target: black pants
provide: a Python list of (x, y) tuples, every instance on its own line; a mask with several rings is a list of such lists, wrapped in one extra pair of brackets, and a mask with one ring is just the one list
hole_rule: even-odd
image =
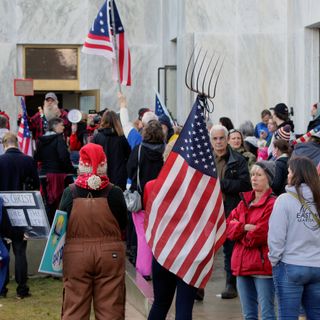
[(174, 274), (163, 267), (153, 258), (152, 267), (152, 274), (154, 293), (154, 301), (147, 320), (165, 320), (173, 300), (176, 289), (177, 290), (176, 299), (176, 320), (191, 320), (194, 301), (196, 296), (197, 288), (190, 286)]
[(224, 268), (226, 272), (226, 277), (227, 283), (232, 283), (233, 281), (234, 276), (232, 276), (231, 263), (231, 258), (234, 245), (234, 241), (232, 241), (227, 239), (224, 243), (223, 245), (224, 261)]
[[(29, 291), (29, 287), (27, 286), (28, 272), (28, 268), (26, 255), (27, 241), (25, 240), (13, 240), (12, 243), (13, 252), (15, 256), (15, 280), (18, 286), (16, 290), (17, 294), (22, 296), (27, 295)], [(9, 282), (9, 267), (8, 269), (6, 279), (1, 293), (5, 293), (9, 290), (6, 287)], [(9, 252), (10, 249), (10, 244), (8, 244), (4, 240), (4, 242)]]

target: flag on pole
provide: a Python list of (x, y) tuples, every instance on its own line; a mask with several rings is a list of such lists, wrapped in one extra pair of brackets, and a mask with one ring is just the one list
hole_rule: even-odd
[(219, 180), (209, 137), (206, 127), (203, 108), (198, 97), (190, 114), (178, 138), (155, 183), (148, 200), (146, 210), (149, 214), (146, 223), (146, 239), (157, 261), (168, 270), (175, 274), (189, 284), (196, 287), (204, 288), (209, 279), (212, 272), (214, 254), (223, 243), (225, 239), (225, 231), (226, 227), (223, 203)]
[(17, 136), (20, 149), (23, 153), (27, 155), (32, 156), (32, 141), (27, 118), (27, 114), (25, 102), (23, 98), (21, 98), (22, 115), (18, 131), (18, 135)]
[(157, 116), (161, 116), (163, 114), (167, 115), (173, 127), (174, 124), (174, 121), (173, 121), (171, 116), (166, 107), (165, 104), (162, 103), (160, 96), (158, 92), (156, 92), (155, 101), (155, 113)]
[(312, 138), (312, 136), (320, 138), (320, 125), (318, 126), (317, 126), (300, 137), (295, 140), (292, 141), (293, 145), (295, 145), (299, 143), (303, 143), (308, 141), (311, 136)]
[[(120, 83), (127, 86), (131, 85), (131, 61), (129, 48), (127, 43), (123, 26), (114, 0), (106, 0), (98, 13), (83, 45), (82, 52), (95, 55), (100, 55), (105, 57), (113, 63), (113, 78), (116, 82), (118, 79), (118, 75), (117, 68), (119, 68), (120, 78)], [(115, 22), (117, 50), (114, 48), (112, 24), (111, 1), (113, 1), (114, 17)], [(118, 56), (116, 60), (116, 52)], [(116, 61), (118, 61), (118, 66), (116, 62)]]

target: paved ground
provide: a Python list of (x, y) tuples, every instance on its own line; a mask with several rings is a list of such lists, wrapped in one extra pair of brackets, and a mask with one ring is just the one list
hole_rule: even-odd
[[(239, 299), (223, 300), (218, 296), (224, 287), (225, 283), (223, 267), (223, 255), (220, 250), (216, 259), (215, 266), (215, 270), (213, 274), (210, 282), (209, 282), (205, 291), (205, 297), (203, 302), (196, 302), (194, 308), (193, 319), (198, 320), (210, 320), (214, 319), (225, 320), (242, 320), (241, 311)], [(135, 320), (142, 320), (146, 319), (134, 309), (134, 307), (127, 303), (127, 308), (126, 319)], [(172, 320), (175, 318), (173, 316), (169, 316), (168, 319)]]

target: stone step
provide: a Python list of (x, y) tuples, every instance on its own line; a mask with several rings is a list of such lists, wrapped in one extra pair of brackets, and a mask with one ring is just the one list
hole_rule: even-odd
[(151, 281), (147, 281), (139, 274), (131, 263), (130, 263), (127, 258), (126, 263), (126, 296), (129, 303), (138, 311), (144, 316), (147, 317), (149, 313), (153, 300), (153, 289)]

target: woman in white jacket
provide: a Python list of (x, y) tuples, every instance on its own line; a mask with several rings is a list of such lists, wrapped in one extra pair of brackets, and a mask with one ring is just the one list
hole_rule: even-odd
[(269, 258), (273, 267), (273, 276), (276, 294), (278, 299), (279, 319), (298, 319), (301, 302), (305, 310), (308, 319), (316, 320), (320, 318), (320, 201), (320, 182), (315, 165), (307, 157), (297, 157), (291, 159), (289, 162), (288, 184), (286, 188), (286, 193), (279, 196), (276, 201), (271, 216), (269, 223), (268, 243), (269, 249)]

